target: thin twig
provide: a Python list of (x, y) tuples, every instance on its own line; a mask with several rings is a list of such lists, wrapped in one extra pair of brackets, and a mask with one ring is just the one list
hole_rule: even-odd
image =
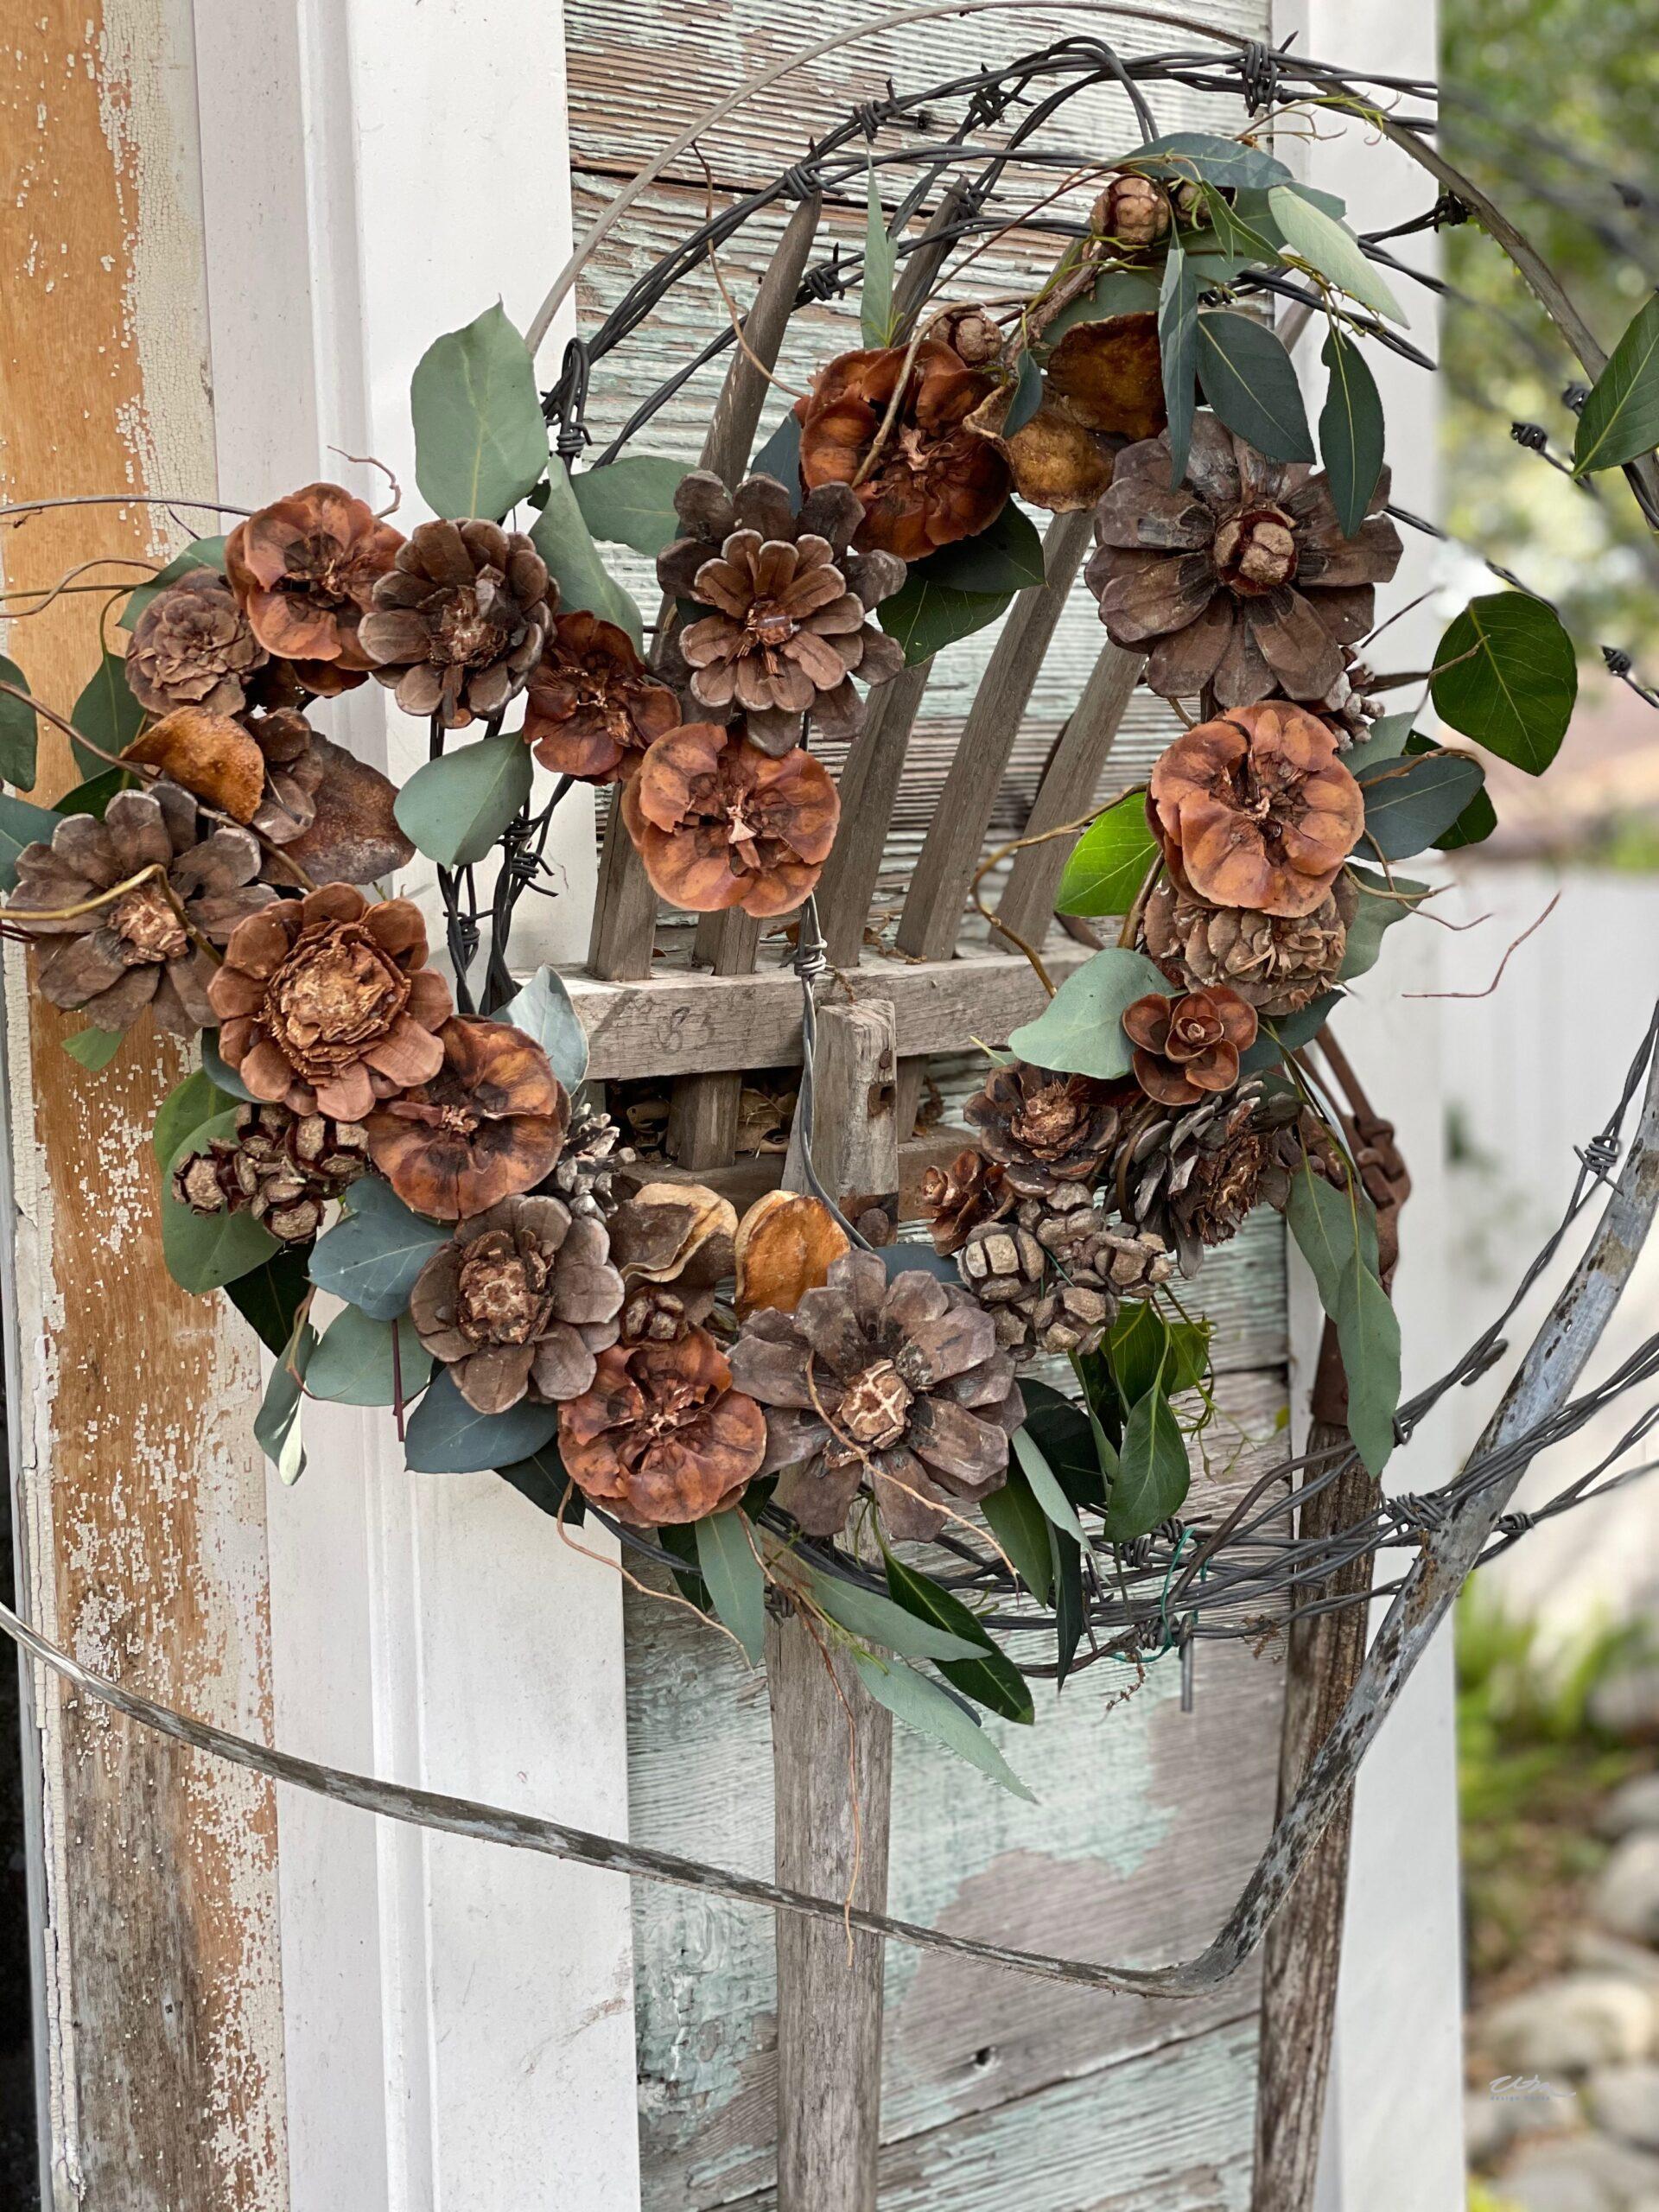
[(1559, 889), (1535, 919), (1513, 940), (1503, 954), (1492, 981), (1484, 989), (1478, 991), (1404, 991), (1400, 995), (1412, 999), (1459, 999), (1478, 1000), (1493, 995), (1498, 987), (1512, 956), (1548, 919), (1560, 903), (1563, 893)]

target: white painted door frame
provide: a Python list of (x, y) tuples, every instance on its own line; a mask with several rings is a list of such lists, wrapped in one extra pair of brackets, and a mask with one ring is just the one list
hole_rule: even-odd
[[(407, 403), (410, 372), (427, 343), (500, 298), (521, 327), (569, 250), (570, 226), (563, 17), (556, 0), (196, 0), (195, 20), (215, 415), (221, 495), (250, 505), (315, 477), (338, 477), (379, 504), (382, 480), (331, 449), (384, 461), (403, 485), (402, 527), (421, 518)], [(279, 1863), (293, 2212), (633, 2212), (638, 2190), (630, 1904), (615, 1877), (373, 1821), (296, 1792), (279, 1792)], [(296, 1488), (269, 1496), (275, 1732), (283, 1745), (321, 1759), (624, 1834), (627, 1811), (620, 1576), (562, 1544), (552, 1523), (494, 1476), (408, 1476), (386, 1415), (308, 1408), (308, 1468)], [(561, 810), (557, 850), (571, 883), (535, 952), (563, 957), (584, 944), (594, 842), (587, 792)], [(424, 735), (372, 684), (329, 710), (330, 727), (404, 775), (424, 755)]]

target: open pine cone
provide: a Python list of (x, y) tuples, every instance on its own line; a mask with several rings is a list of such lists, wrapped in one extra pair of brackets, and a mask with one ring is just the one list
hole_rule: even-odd
[(992, 1315), (999, 1342), (1020, 1359), (1093, 1351), (1112, 1325), (1122, 1297), (1147, 1297), (1173, 1273), (1173, 1263), (1162, 1239), (1154, 1231), (1126, 1230), (1112, 1223), (1083, 1185), (1062, 1185), (1046, 1199), (1021, 1199), (1011, 1219), (983, 1222), (972, 1230), (957, 1254), (957, 1269), (967, 1289)]
[(1334, 983), (1344, 957), (1348, 928), (1357, 907), (1357, 893), (1346, 870), (1340, 873), (1321, 904), (1302, 917), (1279, 917), (1246, 909), (1217, 906), (1168, 880), (1160, 881), (1147, 901), (1142, 919), (1143, 945), (1154, 960), (1178, 963), (1191, 983), (1200, 988), (1225, 985), (1267, 1019), (1281, 1018), (1299, 1011)]
[(979, 1150), (1001, 1166), (1010, 1189), (1022, 1195), (1042, 1197), (1065, 1183), (1092, 1181), (1116, 1138), (1118, 1088), (1084, 1077), (1054, 1073), (1021, 1063), (994, 1066), (982, 1089), (966, 1103), (963, 1116), (975, 1132)]
[(1126, 1113), (1111, 1165), (1109, 1187), (1121, 1217), (1135, 1229), (1154, 1230), (1176, 1254), (1182, 1274), (1197, 1274), (1204, 1249), (1230, 1241), (1257, 1204), (1283, 1205), (1303, 1147), (1296, 1128), (1300, 1111), (1294, 1097), (1266, 1097), (1258, 1080), (1202, 1103), (1174, 1110), (1149, 1097)]
[(362, 683), (372, 664), (358, 636), (378, 581), (389, 569), (404, 540), (400, 531), (376, 518), (366, 504), (333, 483), (313, 483), (257, 512), (232, 530), (226, 543), (227, 580), (259, 643), (270, 653), (291, 663), (306, 690), (331, 696)]
[(215, 570), (204, 569), (191, 571), (150, 599), (134, 626), (126, 654), (126, 681), (135, 698), (151, 714), (162, 716), (182, 706), (230, 715), (241, 712), (255, 676), (270, 658), (226, 579)]
[(760, 1406), (735, 1388), (728, 1360), (705, 1330), (693, 1326), (674, 1339), (620, 1343), (600, 1353), (592, 1389), (561, 1408), (559, 1438), (564, 1469), (587, 1497), (631, 1524), (650, 1526), (690, 1523), (734, 1503), (760, 1468), (766, 1447), (766, 1424)]
[(474, 717), (497, 716), (524, 686), (541, 657), (558, 600), (545, 564), (529, 537), (486, 519), (438, 521), (420, 524), (397, 551), (392, 566), (374, 585), (372, 610), (364, 617), (358, 635), (378, 681), (393, 689), (399, 706), (412, 715), (438, 715), (446, 728), (465, 728)]
[(320, 1230), (326, 1208), (370, 1169), (365, 1131), (360, 1123), (339, 1122), (322, 1115), (297, 1116), (282, 1104), (244, 1104), (238, 1112), (234, 1141), (218, 1140), (180, 1161), (172, 1178), (175, 1198), (200, 1215), (245, 1211), (283, 1243), (308, 1243)]
[(621, 792), (622, 821), (658, 894), (681, 908), (703, 913), (739, 906), (753, 917), (768, 918), (797, 909), (817, 885), (833, 843), (840, 813), (836, 789), (822, 763), (798, 746), (772, 760), (747, 742), (741, 729), (697, 722), (683, 726), (655, 743)]
[(963, 1292), (918, 1269), (889, 1277), (879, 1256), (855, 1249), (831, 1262), (823, 1287), (805, 1291), (792, 1313), (762, 1307), (748, 1316), (731, 1354), (734, 1381), (766, 1409), (766, 1471), (782, 1470), (774, 1498), (810, 1535), (830, 1535), (842, 1529), (859, 1489), (868, 1479), (888, 1535), (902, 1541), (937, 1535), (955, 1502), (980, 1499), (1006, 1482), (1009, 1436), (1025, 1415), (1010, 1354), (998, 1347), (994, 1323)]

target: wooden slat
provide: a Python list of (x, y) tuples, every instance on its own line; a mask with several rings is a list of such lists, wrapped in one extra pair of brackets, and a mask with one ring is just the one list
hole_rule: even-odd
[[(1091, 803), (1144, 663), (1143, 656), (1122, 650), (1109, 641), (1103, 648), (1080, 702), (1060, 734), (1021, 836), (1035, 836), (1078, 817)], [(1028, 942), (1045, 934), (1052, 914), (1053, 899), (1076, 836), (1028, 846), (1014, 855), (1006, 885), (995, 909), (1000, 922)]]
[[(590, 1041), (590, 1077), (594, 1080), (792, 1065), (801, 1059), (800, 982), (791, 969), (768, 969), (751, 976), (711, 976), (701, 972), (658, 973), (640, 982), (604, 982), (571, 969), (561, 971)], [(904, 1043), (921, 1053), (956, 1049), (970, 1034), (995, 1044), (1042, 1008), (1045, 995), (1023, 957), (975, 954), (953, 961), (906, 963), (887, 959), (819, 984), (819, 993), (893, 1000)], [(1089, 956), (1084, 948), (1062, 940), (1047, 963), (1056, 977), (1069, 974)]]
[(933, 664), (930, 661), (902, 671), (871, 695), (863, 729), (853, 739), (839, 781), (842, 813), (837, 838), (818, 888), (819, 915), (830, 959), (839, 967), (858, 964), (911, 734)]
[[(255, 1340), (223, 1300), (187, 1296), (163, 1265), (150, 1132), (157, 1105), (189, 1065), (185, 1050), (141, 1022), (103, 1072), (83, 1070), (62, 1049), (82, 1020), (60, 1014), (28, 988), (23, 953), (6, 956), (8, 1358), (22, 1606), (46, 1634), (97, 1668), (169, 1704), (263, 1740), (271, 1729), (264, 1472), (247, 1418), (261, 1386)], [(277, 2212), (287, 2202), (275, 1799), (269, 1785), (115, 1718), (43, 1673), (29, 1681), (45, 1907), (33, 1958), (51, 2128), (48, 2202), (145, 2212)], [(175, 0), (41, 0), (8, 21), (6, 88), (0, 99), (0, 346), (5, 394), (0, 497), (214, 490), (192, 96), (178, 100), (176, 57), (189, 54), (189, 10)], [(188, 535), (161, 508), (89, 506), (47, 512), (3, 533), (7, 585), (46, 584), (92, 556), (163, 557)], [(70, 595), (11, 632), (6, 643), (46, 702), (67, 713), (99, 662), (99, 601)], [(47, 803), (81, 779), (61, 737), (42, 727), (38, 802)]]

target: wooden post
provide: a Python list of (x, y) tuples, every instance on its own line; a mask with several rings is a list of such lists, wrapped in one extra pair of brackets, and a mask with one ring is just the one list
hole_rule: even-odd
[[(880, 2126), (883, 1959), (881, 1943), (833, 1924), (782, 1914), (777, 1918), (779, 2212), (875, 2212)], [(767, 1652), (776, 1800), (776, 1866), (778, 1881), (879, 1910), (886, 1902), (892, 1755), (891, 1716), (866, 1693), (849, 1658), (823, 1645), (798, 1618), (768, 1620)], [(815, 1063), (816, 1138), (813, 1165), (823, 1185), (854, 1212), (897, 1205), (898, 1166), (893, 1010), (889, 1001), (821, 1008)], [(798, 1160), (785, 1179), (801, 1188)]]

